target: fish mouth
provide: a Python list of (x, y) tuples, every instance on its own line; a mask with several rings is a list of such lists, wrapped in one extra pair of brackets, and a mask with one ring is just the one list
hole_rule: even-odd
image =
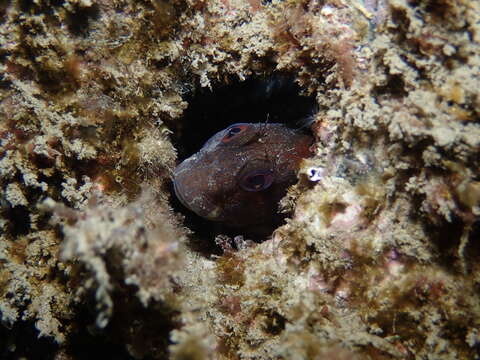
[[(186, 208), (193, 212), (199, 216), (212, 221), (220, 221), (219, 217), (221, 216), (223, 210), (220, 206), (216, 206), (213, 204), (204, 196), (197, 198), (191, 203), (187, 202), (183, 195), (182, 189), (179, 183), (174, 179), (173, 183), (174, 187), (174, 191), (177, 198), (182, 204)], [(199, 204), (198, 199), (201, 199)]]
[(187, 205), (187, 203), (183, 197), (179, 188), (179, 185), (177, 181), (176, 182), (174, 177), (173, 183), (174, 187), (174, 191), (177, 198), (182, 204), (185, 207), (189, 209), (191, 208)]

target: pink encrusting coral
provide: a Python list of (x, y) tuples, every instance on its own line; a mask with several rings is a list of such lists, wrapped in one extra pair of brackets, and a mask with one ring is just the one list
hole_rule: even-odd
[[(36, 358), (40, 352), (49, 358), (75, 359), (85, 352), (119, 358), (194, 359), (476, 359), (480, 341), (479, 272), (480, 160), (480, 3), (476, 1), (431, 0), (349, 1), (243, 1), (237, 0), (113, 1), (11, 1), (0, 4), (0, 185), (0, 347), (5, 358)], [(172, 210), (171, 177), (179, 155), (189, 152), (187, 131), (204, 127), (226, 128), (203, 116), (181, 117), (199, 93), (226, 94), (229, 85), (278, 73), (294, 78), (304, 94), (315, 98), (317, 112), (312, 117), (313, 157), (300, 161), (297, 182), (279, 203), (286, 222), (256, 244), (241, 230), (229, 237)], [(219, 98), (210, 106), (218, 110), (238, 100)]]

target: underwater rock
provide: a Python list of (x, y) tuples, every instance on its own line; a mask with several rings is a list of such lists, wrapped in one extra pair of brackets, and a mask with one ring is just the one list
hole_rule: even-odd
[[(0, 265), (0, 353), (3, 358), (79, 359), (85, 353), (116, 358), (189, 359), (412, 359), (474, 359), (479, 357), (480, 219), (480, 123), (480, 1), (441, 0), (288, 1), (192, 0), (151, 1), (40, 0), (36, 1), (3, 1), (0, 5)], [(197, 129), (221, 130), (228, 124), (206, 116), (186, 116), (197, 93), (216, 93), (234, 83), (266, 78), (275, 73), (287, 74), (315, 102), (314, 155), (300, 164), (298, 182), (289, 188), (279, 207), (294, 214), (265, 241), (254, 245), (237, 237), (237, 246), (221, 254), (193, 246), (213, 242), (216, 233), (200, 234), (169, 207), (173, 202), (168, 189), (178, 155), (191, 154)], [(214, 97), (209, 105), (213, 110), (235, 108), (236, 97)], [(249, 185), (262, 188), (271, 178), (263, 173)], [(232, 123), (265, 119), (219, 117)], [(282, 109), (286, 103), (272, 101), (269, 108)], [(270, 113), (274, 122), (285, 120)]]

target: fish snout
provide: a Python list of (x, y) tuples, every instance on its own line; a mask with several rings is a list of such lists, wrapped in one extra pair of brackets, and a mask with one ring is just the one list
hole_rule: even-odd
[(209, 175), (200, 173), (198, 168), (192, 167), (188, 159), (178, 165), (174, 172), (173, 180), (175, 193), (180, 202), (187, 208), (194, 212), (198, 215), (212, 221), (223, 221), (222, 216), (223, 212), (220, 204), (216, 204), (212, 199), (213, 195), (208, 181)]

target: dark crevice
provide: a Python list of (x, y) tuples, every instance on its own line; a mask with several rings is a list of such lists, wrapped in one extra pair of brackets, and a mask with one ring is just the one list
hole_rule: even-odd
[(39, 332), (32, 321), (17, 321), (13, 327), (8, 329), (0, 324), (0, 356), (1, 360), (31, 359), (45, 360), (49, 359), (53, 359), (58, 348), (53, 339), (45, 337), (39, 338)]
[(377, 97), (385, 95), (390, 95), (395, 98), (400, 98), (404, 97), (408, 95), (408, 93), (405, 89), (405, 84), (403, 79), (401, 75), (390, 75), (387, 81), (384, 85), (376, 86), (373, 90), (373, 96)]
[(1, 1), (0, 2), (0, 24), (2, 24), (6, 21), (7, 17), (7, 10), (11, 5), (11, 0), (3, 0)]
[(100, 7), (98, 4), (94, 4), (89, 7), (81, 7), (78, 5), (74, 5), (74, 11), (67, 14), (67, 24), (69, 31), (78, 36), (84, 36), (88, 35), (89, 30), (89, 26), (92, 20), (98, 20), (100, 17)]
[(2, 216), (9, 221), (8, 229), (8, 233), (14, 238), (19, 236), (28, 234), (30, 231), (30, 218), (29, 216), (30, 212), (28, 208), (24, 206), (17, 206), (13, 207), (10, 207), (4, 211), (3, 210)]
[(264, 331), (268, 334), (275, 336), (280, 334), (285, 328), (286, 323), (286, 319), (278, 313), (274, 311), (269, 311), (271, 312), (267, 312), (267, 320), (264, 325)]
[(211, 90), (204, 88), (194, 93), (187, 95), (185, 99), (189, 105), (184, 114), (184, 118), (176, 132), (173, 140), (179, 153), (179, 159), (182, 160), (198, 151), (209, 138), (229, 125), (240, 122), (255, 123), (267, 121), (271, 123), (283, 123), (292, 128), (298, 128), (302, 126), (305, 120), (312, 116), (316, 109), (315, 96), (300, 96), (301, 90), (290, 75), (275, 75), (267, 78), (252, 78), (242, 82), (237, 81), (230, 84), (218, 85)]
[(469, 271), (476, 268), (475, 263), (476, 265), (480, 256), (480, 243), (478, 240), (480, 237), (480, 220), (476, 220), (471, 226), (469, 237), (465, 248), (463, 254), (469, 267)]
[(464, 223), (459, 217), (454, 216), (451, 222), (441, 224), (438, 226), (432, 225), (427, 227), (427, 233), (430, 233), (433, 244), (437, 247), (441, 260), (441, 264), (448, 264), (446, 270), (457, 274), (460, 270), (458, 266), (452, 266), (452, 264), (458, 265), (458, 248), (464, 229)]
[(65, 0), (46, 0), (41, 2), (37, 2), (32, 0), (19, 0), (17, 3), (18, 8), (24, 13), (29, 13), (34, 15), (38, 15), (42, 14), (51, 15), (53, 14), (53, 10), (58, 7), (63, 6)]
[(32, 8), (34, 5), (34, 1), (32, 0), (19, 0), (18, 2), (18, 6), (21, 11), (24, 12), (29, 12)]
[[(69, 327), (68, 341), (62, 345), (62, 354), (69, 358), (78, 360), (97, 359), (107, 359), (132, 360), (138, 358), (146, 360), (153, 359), (167, 359), (167, 348), (171, 343), (169, 335), (172, 330), (180, 326), (175, 320), (178, 313), (164, 303), (151, 301), (147, 307), (140, 302), (136, 294), (137, 288), (133, 286), (126, 286), (122, 280), (126, 277), (121, 268), (109, 263), (107, 272), (112, 275), (111, 280), (114, 289), (110, 296), (114, 299), (113, 312), (108, 324), (105, 328), (100, 328), (95, 324), (99, 309), (95, 289), (91, 289), (83, 302), (73, 305), (72, 311), (76, 316), (72, 319), (68, 319)], [(74, 274), (64, 281), (72, 288), (77, 288), (84, 279), (82, 267), (73, 267)], [(111, 251), (107, 257), (114, 259), (117, 254)], [(47, 358), (55, 358), (51, 356)]]
[[(314, 96), (301, 96), (301, 90), (292, 77), (280, 73), (269, 77), (261, 78), (251, 78), (243, 82), (237, 81), (216, 86), (212, 90), (202, 89), (187, 95), (185, 99), (189, 105), (185, 112), (183, 121), (176, 123), (173, 140), (179, 155), (179, 162), (200, 150), (206, 141), (217, 132), (232, 124), (241, 122), (254, 123), (266, 122), (273, 123), (283, 123), (292, 128), (304, 128), (308, 133), (308, 124), (316, 110), (316, 101)], [(171, 185), (172, 205), (175, 211), (182, 213), (185, 217), (185, 225), (194, 232), (195, 236), (190, 245), (197, 250), (209, 254), (222, 252), (215, 245), (213, 240), (217, 234), (225, 234), (230, 236), (247, 235), (238, 230), (231, 230), (224, 228), (220, 224), (203, 219), (187, 209), (177, 200)], [(258, 241), (265, 240), (252, 235), (248, 238)]]

